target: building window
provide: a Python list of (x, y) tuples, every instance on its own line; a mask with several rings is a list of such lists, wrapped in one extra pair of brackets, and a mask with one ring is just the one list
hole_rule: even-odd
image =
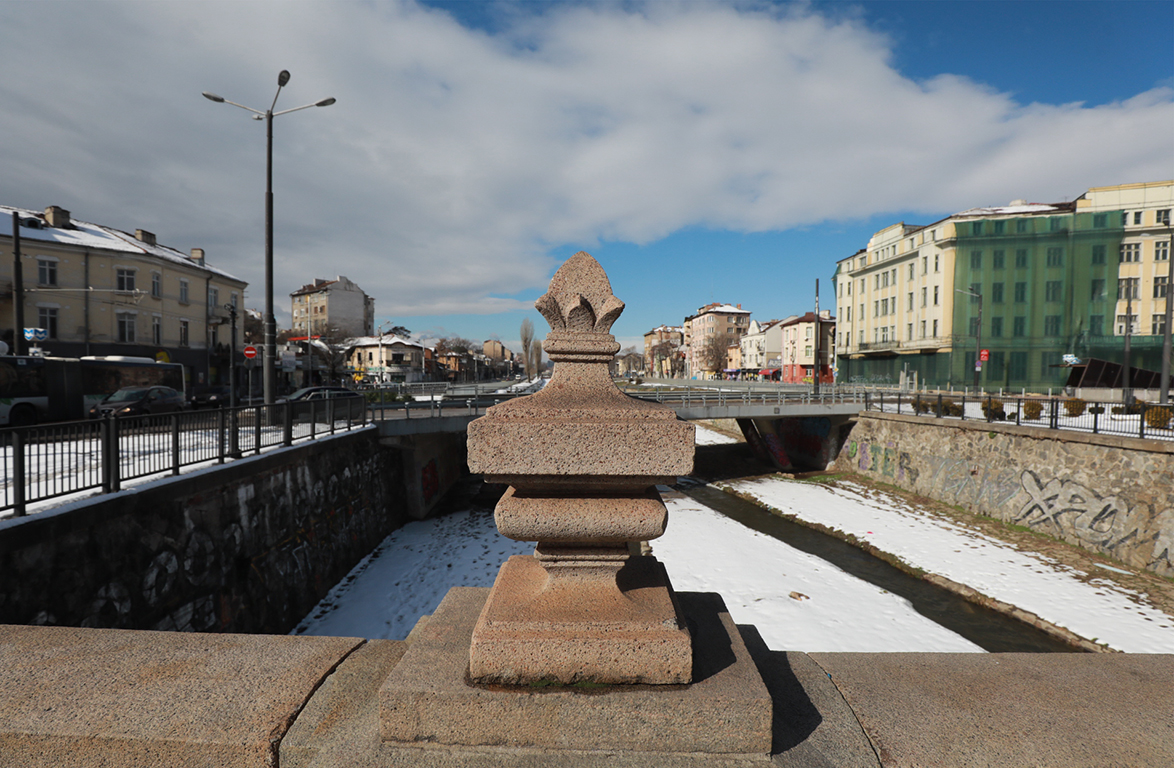
[(1133, 299), (1139, 298), (1139, 286), (1140, 278), (1120, 278), (1118, 281), (1118, 294), (1117, 298), (1120, 300)]
[(922, 339), (926, 338), (926, 328), (927, 322), (924, 320), (920, 320), (920, 336)]
[(1016, 233), (1026, 233), (1028, 230), (1028, 221), (1025, 219), (1017, 219), (1016, 222)]
[(881, 300), (881, 315), (886, 317), (889, 313), (889, 301), (887, 298)]
[(162, 320), (160, 316), (154, 316), (152, 319), (152, 343), (158, 346), (162, 346)]
[(1094, 214), (1093, 219), (1093, 228), (1105, 228), (1107, 225), (1107, 214), (1102, 213), (1100, 214)]
[(1026, 335), (1026, 317), (1021, 316), (1013, 317), (1013, 336), (1020, 339)]
[(909, 274), (908, 279), (911, 281), (915, 279), (915, 269), (916, 265), (914, 261), (909, 264)]
[(132, 313), (117, 313), (117, 329), (118, 341), (124, 343), (133, 343), (136, 341), (135, 328), (135, 315)]
[(1154, 278), (1153, 299), (1164, 298), (1167, 296), (1168, 280), (1168, 276), (1159, 276)]
[(1092, 279), (1090, 283), (1091, 290), (1090, 293), (1090, 301), (1096, 301), (1103, 300), (1106, 296), (1104, 279)]
[(1005, 375), (1005, 357), (1003, 352), (999, 351), (990, 351), (989, 357), (987, 379), (999, 380), (1003, 379)]
[(189, 281), (184, 279), (180, 279), (179, 302), (182, 304), (189, 304)]
[(998, 220), (993, 223), (995, 235), (1001, 235), (1005, 233), (1006, 220)]
[(1151, 333), (1155, 336), (1162, 336), (1165, 332), (1165, 313), (1156, 313), (1152, 315), (1152, 324)]
[(58, 339), (58, 308), (38, 307), (38, 327), (46, 331), (49, 339)]
[(879, 290), (881, 286), (880, 285), (881, 276), (879, 272), (874, 275), (874, 289)]
[(860, 322), (863, 322), (865, 315), (865, 304), (861, 303), (859, 306), (857, 317)]
[(1058, 302), (1062, 300), (1062, 281), (1046, 281), (1045, 300), (1049, 302)]
[(1142, 223), (1143, 211), (1135, 211), (1133, 217), (1133, 225), (1141, 225)]
[(991, 299), (992, 303), (1000, 304), (1004, 302), (1004, 283), (998, 282), (991, 285)]
[(1120, 247), (1120, 259), (1121, 263), (1140, 262), (1140, 243), (1122, 243)]
[(1091, 315), (1089, 319), (1089, 336), (1103, 336), (1103, 323), (1104, 319), (1103, 315)]
[(921, 306), (923, 307), (927, 306), (927, 288), (922, 286), (921, 291)]
[(852, 319), (852, 309), (851, 305), (846, 307), (846, 321), (851, 323)]
[(1128, 225), (1129, 221), (1129, 213), (1122, 211), (1122, 226)]
[(56, 286), (58, 278), (57, 275), (57, 262), (49, 259), (37, 259), (38, 269), (38, 284), (48, 286)]
[(907, 340), (913, 340), (914, 336), (913, 333), (913, 323), (907, 323)]
[(162, 294), (162, 278), (160, 273), (152, 273), (151, 284), (151, 296), (154, 298), (161, 298)]
[(874, 317), (880, 317), (880, 304), (879, 300), (874, 300)]
[(981, 251), (971, 251), (970, 256), (970, 268), (973, 270), (977, 270), (981, 269), (982, 253)]
[(219, 304), (218, 299), (218, 289), (214, 287), (209, 286), (207, 299), (208, 301), (208, 310), (210, 314), (216, 309), (217, 309)]
[(1015, 266), (1017, 268), (1027, 268), (1028, 264), (1028, 253), (1027, 249), (1016, 249)]
[(179, 327), (179, 346), (184, 347), (188, 347), (190, 342), (189, 339), (189, 320), (180, 320)]
[(1106, 250), (1105, 245), (1101, 244), (1093, 245), (1092, 250), (1092, 259), (1091, 263), (1095, 265), (1101, 265), (1105, 264), (1105, 258)]
[(933, 337), (936, 338), (938, 337), (939, 322), (936, 318), (933, 322)]
[(1050, 231), (1055, 232), (1061, 231), (1063, 228), (1064, 219), (1060, 217), (1051, 217), (1049, 221)]
[(994, 250), (992, 256), (992, 269), (1005, 269), (1005, 250)]
[(934, 285), (933, 290), (933, 305), (938, 307), (939, 303), (939, 286)]
[[(1126, 331), (1127, 316), (1124, 314), (1117, 315), (1117, 335), (1125, 335)], [(1128, 322), (1129, 332), (1131, 335), (1136, 333), (1137, 325), (1137, 314), (1128, 315)]]
[(1062, 317), (1058, 315), (1050, 315), (1044, 317), (1044, 335), (1050, 337), (1059, 337), (1061, 334), (1061, 323)]
[(1008, 376), (1011, 381), (1024, 381), (1027, 377), (1028, 356), (1026, 352), (1020, 351), (1015, 352), (1011, 352), (1009, 356), (1009, 365)]
[(940, 254), (935, 254), (935, 260), (934, 258), (935, 266), (934, 270), (937, 274), (940, 270)]
[(1016, 282), (1014, 289), (1014, 303), (1026, 303), (1027, 287), (1027, 282)]
[(116, 270), (116, 290), (129, 292), (135, 290), (135, 271), (130, 269), (124, 269), (120, 268)]
[(1171, 209), (1163, 209), (1155, 211), (1155, 224), (1169, 226), (1171, 221)]
[(972, 223), (972, 235), (981, 235), (983, 231), (983, 224), (980, 220)]
[(1063, 247), (1048, 247), (1046, 253), (1046, 265), (1049, 267), (1060, 267), (1063, 263)]
[(990, 336), (994, 338), (1002, 337), (1003, 333), (1003, 317), (991, 317), (990, 326)]
[(914, 308), (914, 293), (910, 291), (907, 295), (907, 310), (911, 312)]
[(928, 268), (928, 257), (922, 257), (922, 273), (923, 275), (927, 274)]
[(1155, 243), (1155, 261), (1165, 261), (1169, 259), (1170, 247), (1170, 241), (1159, 241)]

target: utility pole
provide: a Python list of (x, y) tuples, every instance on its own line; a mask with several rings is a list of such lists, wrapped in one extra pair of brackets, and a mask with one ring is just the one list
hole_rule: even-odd
[(12, 215), (13, 249), (14, 259), (13, 284), (14, 319), (13, 346), (13, 355), (24, 355), (24, 341), (23, 337), (24, 319), (24, 302), (23, 275), (21, 257), (20, 223), (18, 213), (14, 211)]
[(237, 353), (236, 345), (237, 331), (237, 309), (234, 304), (228, 303), (223, 306), (229, 313), (230, 319), (230, 408), (236, 408), (237, 404), (237, 377), (236, 373), (237, 367), (237, 361), (236, 357)]
[(1127, 299), (1125, 322), (1124, 351), (1123, 384), (1123, 403), (1127, 406), (1131, 405), (1133, 401), (1130, 370), (1131, 355), (1132, 311), (1132, 301), (1133, 285), (1130, 281), (1125, 283)]
[(960, 289), (955, 289), (957, 292), (972, 296), (978, 299), (978, 310), (976, 331), (975, 335), (976, 339), (975, 355), (974, 384), (976, 392), (980, 390), (981, 352), (981, 332), (983, 305), (983, 299), (980, 291), (976, 292)]
[(815, 331), (814, 354), (813, 377), (813, 395), (820, 395), (820, 359), (821, 325), (819, 305), (819, 279), (817, 278), (815, 282)]

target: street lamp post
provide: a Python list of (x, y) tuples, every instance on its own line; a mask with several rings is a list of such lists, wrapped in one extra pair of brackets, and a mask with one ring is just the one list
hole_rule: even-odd
[(978, 319), (975, 336), (976, 336), (975, 360), (974, 381), (976, 392), (980, 389), (981, 351), (981, 334), (982, 312), (983, 303), (981, 292), (974, 292), (961, 289), (956, 289), (957, 292), (969, 295), (978, 299)]
[(276, 338), (276, 326), (273, 304), (273, 211), (272, 166), (273, 135), (272, 122), (274, 117), (312, 107), (325, 107), (335, 103), (336, 99), (332, 97), (298, 107), (277, 112), (273, 111), (282, 88), (289, 82), (290, 73), (284, 69), (278, 75), (278, 88), (270, 108), (263, 112), (226, 99), (213, 93), (203, 92), (203, 96), (211, 101), (233, 105), (253, 113), (253, 119), (266, 121), (267, 151), (265, 217), (265, 310), (264, 319), (263, 376), (264, 402), (269, 405), (275, 401), (276, 378), (274, 369)]

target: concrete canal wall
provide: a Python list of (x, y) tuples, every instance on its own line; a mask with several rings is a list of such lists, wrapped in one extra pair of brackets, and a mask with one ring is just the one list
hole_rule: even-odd
[[(416, 446), (381, 446), (376, 429), (366, 429), (298, 445), (19, 518), (0, 522), (0, 624), (43, 624), (90, 627), (258, 633), (287, 632), (363, 557), (392, 531), (411, 519), (425, 516), (460, 475), (464, 434), (431, 436), (423, 453)], [(447, 441), (456, 444), (449, 459), (439, 458)]]
[(863, 413), (840, 449), (834, 468), (856, 472), (979, 514), (1028, 527), (1163, 576), (1174, 577), (1174, 442), (978, 422), (967, 422), (878, 413)]

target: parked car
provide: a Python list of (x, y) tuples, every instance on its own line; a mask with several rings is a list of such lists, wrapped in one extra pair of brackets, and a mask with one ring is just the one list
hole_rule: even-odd
[(308, 421), (312, 412), (316, 422), (326, 422), (332, 412), (335, 419), (361, 419), (366, 408), (366, 400), (361, 393), (337, 386), (316, 386), (299, 389), (277, 402), (290, 402), (293, 406), (293, 417), (295, 421)]
[(163, 386), (137, 386), (122, 388), (107, 396), (89, 410), (89, 418), (98, 418), (110, 415), (123, 416), (153, 414), (163, 414), (184, 411), (186, 404), (183, 395), (174, 389)]
[(190, 400), (191, 409), (212, 408), (227, 406), (231, 403), (231, 392), (228, 385), (211, 385), (197, 388)]

